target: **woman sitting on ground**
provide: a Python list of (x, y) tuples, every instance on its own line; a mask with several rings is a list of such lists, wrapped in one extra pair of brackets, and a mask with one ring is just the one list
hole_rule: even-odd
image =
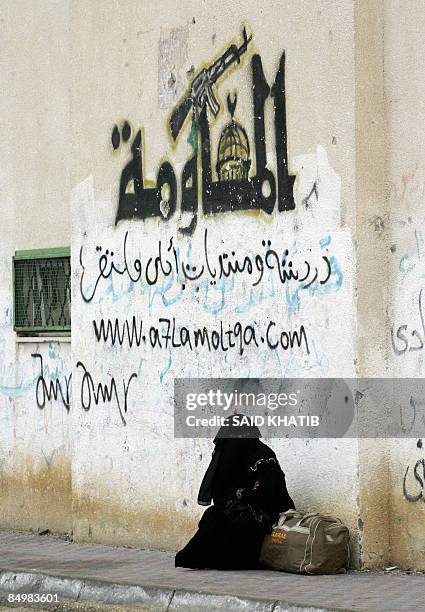
[(259, 557), (264, 536), (271, 531), (272, 526), (278, 519), (279, 513), (295, 507), (286, 487), (285, 476), (272, 449), (260, 441), (261, 433), (257, 427), (238, 425), (240, 414), (227, 418), (228, 423), (220, 429), (214, 441), (215, 447), (211, 461), (203, 479), (198, 496), (198, 503), (202, 505), (210, 505), (212, 499), (213, 505), (202, 515), (197, 533), (175, 557), (175, 566), (189, 568), (241, 569), (254, 569), (259, 567)]

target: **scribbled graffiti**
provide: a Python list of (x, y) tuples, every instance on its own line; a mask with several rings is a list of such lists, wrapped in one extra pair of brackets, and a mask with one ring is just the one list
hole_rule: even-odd
[(100, 403), (110, 403), (115, 401), (119, 412), (122, 423), (126, 425), (127, 423), (124, 415), (127, 413), (128, 403), (128, 394), (132, 381), (138, 377), (137, 373), (133, 372), (127, 380), (122, 379), (122, 394), (120, 394), (119, 387), (113, 375), (108, 383), (101, 382), (95, 383), (91, 374), (82, 362), (78, 360), (77, 367), (83, 370), (80, 393), (81, 405), (83, 409), (88, 412), (92, 408), (92, 403), (97, 406)]
[[(410, 502), (415, 503), (421, 500), (425, 501), (424, 493), (425, 481), (425, 458), (421, 458), (417, 460), (409, 478), (410, 466), (407, 466), (403, 481), (403, 494), (406, 500)], [(417, 448), (422, 448), (422, 441), (420, 438), (417, 443)]]
[(309, 193), (303, 198), (302, 202), (305, 208), (307, 209), (311, 207), (313, 203), (317, 203), (319, 198), (318, 188), (317, 181), (314, 181), (313, 185)]
[(421, 287), (418, 297), (418, 314), (420, 323), (419, 327), (413, 329), (406, 324), (400, 325), (394, 334), (394, 325), (391, 329), (391, 338), (393, 351), (397, 355), (401, 355), (408, 351), (420, 351), (424, 348), (425, 338), (425, 324), (424, 301), (424, 289)]
[(53, 400), (62, 402), (67, 412), (70, 412), (71, 400), (71, 387), (72, 373), (67, 376), (64, 376), (62, 380), (57, 377), (53, 379), (47, 380), (45, 370), (43, 364), (43, 358), (41, 354), (33, 352), (32, 357), (39, 360), (40, 372), (36, 382), (36, 400), (37, 406), (43, 410), (47, 402), (51, 402)]
[[(231, 44), (222, 56), (198, 72), (189, 89), (171, 113), (169, 124), (172, 140), (177, 141), (189, 116), (193, 117), (189, 139), (195, 151), (184, 167), (182, 177), (181, 211), (192, 215), (189, 226), (179, 228), (183, 234), (192, 234), (196, 227), (200, 199), (204, 215), (241, 210), (262, 210), (271, 215), (277, 202), (279, 212), (294, 209), (293, 186), (296, 177), (288, 174), (285, 86), (285, 53), (281, 58), (274, 84), (270, 86), (266, 81), (260, 55), (254, 54), (251, 60), (255, 152), (255, 175), (250, 175), (251, 168), (250, 147), (246, 130), (234, 118), (238, 96), (227, 96), (227, 104), (231, 119), (224, 128), (220, 137), (216, 169), (218, 180), (214, 180), (211, 159), (210, 117), (216, 117), (220, 109), (213, 87), (231, 66), (241, 63), (242, 56), (247, 52), (252, 36), (248, 36), (244, 27), (241, 45)], [(138, 130), (131, 145), (132, 158), (122, 170), (119, 188), (119, 202), (116, 223), (124, 219), (157, 217), (168, 219), (175, 213), (177, 206), (177, 179), (173, 168), (169, 161), (164, 161), (159, 168), (155, 187), (148, 187), (144, 178), (142, 130)], [(265, 127), (265, 103), (270, 96), (273, 100), (274, 110), (275, 148), (277, 169), (276, 178), (267, 165)], [(112, 134), (112, 145), (116, 150), (120, 143), (120, 131), (115, 124)], [(124, 125), (121, 132), (124, 141), (130, 138), (128, 129), (124, 132)]]
[(306, 330), (302, 324), (299, 330), (278, 330), (275, 321), (269, 321), (262, 333), (257, 325), (245, 325), (238, 321), (232, 325), (227, 321), (220, 320), (214, 329), (209, 329), (205, 326), (195, 328), (178, 324), (175, 318), (159, 318), (156, 325), (144, 324), (144, 321), (133, 316), (131, 320), (125, 319), (121, 322), (116, 317), (114, 321), (107, 319), (93, 320), (94, 333), (97, 341), (110, 342), (112, 346), (126, 344), (131, 348), (134, 344), (138, 347), (142, 345), (165, 350), (187, 347), (190, 351), (204, 349), (210, 352), (219, 350), (225, 352), (235, 349), (240, 355), (244, 354), (245, 349), (251, 345), (257, 347), (262, 344), (273, 350), (280, 348), (284, 350), (295, 348), (303, 348), (310, 354)]
[(420, 397), (416, 397), (412, 395), (409, 399), (409, 403), (400, 407), (400, 425), (403, 433), (408, 433), (413, 431), (415, 426), (424, 427), (425, 425), (425, 400)]

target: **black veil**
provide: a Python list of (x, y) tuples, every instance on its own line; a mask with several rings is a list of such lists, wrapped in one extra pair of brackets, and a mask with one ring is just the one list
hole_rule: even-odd
[(252, 458), (257, 454), (261, 446), (261, 433), (257, 426), (242, 422), (243, 416), (236, 414), (227, 418), (224, 424), (219, 430), (214, 440), (215, 447), (211, 461), (202, 481), (198, 496), (198, 505), (210, 505), (213, 499), (216, 504), (226, 497), (226, 491), (234, 490), (244, 482), (248, 469), (252, 462)]

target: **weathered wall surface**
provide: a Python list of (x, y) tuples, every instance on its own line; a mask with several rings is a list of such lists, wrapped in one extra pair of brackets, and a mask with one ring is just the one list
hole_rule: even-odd
[[(71, 356), (69, 343), (47, 342), (17, 343), (13, 328), (12, 258), (15, 250), (70, 245), (69, 208), (69, 144), (70, 140), (68, 51), (69, 31), (68, 2), (56, 1), (45, 3), (20, 0), (15, 3), (1, 2), (2, 51), (0, 60), (3, 88), (0, 103), (2, 119), (2, 137), (0, 141), (0, 203), (2, 214), (0, 250), (0, 527), (71, 532), (71, 464), (67, 387), (70, 395)], [(57, 384), (63, 391), (64, 403)]]
[(1, 494), (0, 507), (3, 528), (39, 530), (47, 529), (62, 533), (72, 531), (71, 512), (71, 481), (70, 416), (70, 344), (51, 342), (38, 344), (34, 342), (19, 344), (16, 349), (16, 368), (2, 371), (2, 407), (2, 469), (0, 475)]
[[(383, 39), (384, 21), (382, 0), (360, 1), (353, 2), (355, 26), (354, 52), (355, 56), (355, 202), (354, 220), (356, 240), (356, 312), (355, 316), (357, 352), (356, 357), (356, 377), (382, 377), (387, 374), (388, 348), (387, 312), (388, 280), (388, 253), (380, 231), (380, 220), (385, 217), (386, 205), (384, 189), (385, 165), (385, 122), (383, 76)], [(363, 563), (372, 566), (381, 566), (388, 562), (389, 541), (388, 524), (389, 517), (387, 440), (366, 439), (360, 438), (358, 442), (359, 515), (358, 522), (361, 535), (360, 542)], [(369, 416), (362, 413), (363, 420)]]
[[(173, 439), (173, 379), (178, 376), (352, 376), (355, 371), (353, 333), (353, 248), (350, 228), (344, 223), (345, 211), (354, 208), (354, 55), (347, 44), (347, 34), (353, 38), (353, 17), (350, 3), (220, 3), (220, 11), (208, 3), (187, 2), (176, 12), (160, 2), (154, 14), (146, 3), (130, 3), (117, 9), (115, 3), (79, 3), (73, 9), (73, 56), (75, 64), (72, 111), (75, 152), (73, 168), (73, 356), (80, 363), (74, 372), (73, 471), (74, 534), (79, 538), (173, 548), (181, 545), (193, 529), (200, 514), (196, 504), (197, 487), (211, 455), (211, 442)], [(267, 84), (278, 80), (282, 53), (286, 52), (287, 135), (289, 144), (289, 173), (295, 177), (295, 209), (279, 211), (275, 195), (267, 201), (259, 199), (252, 211), (228, 210), (227, 212), (207, 214), (208, 192), (191, 199), (190, 186), (201, 192), (209, 170), (215, 183), (218, 141), (231, 117), (225, 103), (228, 93), (237, 103), (233, 118), (244, 128), (250, 145), (250, 176), (273, 176), (281, 197), (285, 189), (277, 184), (284, 165), (276, 153), (285, 135), (278, 131), (272, 101), (266, 90), (264, 103), (264, 141), (255, 136), (254, 105), (260, 103), (262, 88), (267, 90), (258, 73), (252, 75), (260, 57)], [(286, 472), (291, 492), (300, 506), (331, 510), (344, 517), (357, 534), (357, 443), (354, 441), (272, 441)], [(243, 25), (254, 36), (239, 64), (223, 76), (217, 86), (221, 109), (216, 118), (209, 114), (211, 162), (182, 178), (187, 162), (196, 154), (190, 117), (174, 142), (168, 127), (172, 112), (196, 72), (214, 60), (232, 43), (241, 45)], [(231, 260), (264, 257), (268, 249), (304, 278), (305, 261), (312, 267), (308, 281), (282, 280), (273, 270), (229, 274), (219, 279), (206, 268), (218, 266), (219, 256)], [(176, 179), (176, 208), (157, 199), (153, 217), (142, 199), (151, 197), (160, 167), (167, 159)], [(211, 338), (222, 327), (236, 332), (240, 327), (245, 340), (240, 346), (195, 347), (195, 331), (204, 327)], [(131, 147), (141, 149), (145, 191), (138, 209)], [(118, 220), (117, 214), (127, 201), (136, 218)], [(166, 340), (167, 325), (180, 345), (184, 337), (190, 337), (185, 346), (173, 346), (173, 340)], [(111, 400), (104, 402), (98, 394), (98, 384), (107, 385)], [(135, 320), (139, 340), (128, 341)], [(219, 201), (224, 212), (231, 198), (226, 195)], [(283, 346), (271, 348), (283, 332)], [(169, 271), (176, 257), (182, 265)]]
[[(412, 67), (422, 62), (420, 2), (410, 2), (412, 9), (400, 28), (398, 2), (243, 2), (212, 2), (158, 3), (97, 1), (20, 2), (19, 11), (2, 2), (8, 40), (0, 62), (16, 101), (1, 100), (7, 138), (1, 141), (0, 194), (5, 225), (0, 248), (1, 527), (71, 531), (77, 539), (175, 549), (191, 535), (198, 519), (197, 490), (211, 453), (211, 441), (173, 439), (173, 381), (175, 377), (307, 377), (421, 375), (423, 320), (421, 290), (423, 167), (419, 123), (424, 95), (419, 77), (410, 78)], [(335, 513), (352, 528), (354, 561), (373, 566), (390, 561), (423, 568), (423, 454), (420, 442), (329, 440), (270, 440), (287, 475), (289, 489), (299, 507)], [(62, 245), (72, 243), (72, 342), (18, 343), (12, 330), (11, 258), (15, 249)], [(194, 75), (217, 59), (231, 44), (242, 45), (241, 56), (213, 86), (220, 109), (192, 123), (192, 108), (171, 120)], [(230, 149), (240, 157), (220, 164)]]
[[(388, 302), (389, 326), (388, 333), (393, 376), (412, 377), (423, 377), (425, 332), (424, 320), (424, 216), (425, 168), (422, 126), (425, 119), (425, 87), (421, 72), (425, 57), (425, 46), (422, 33), (425, 23), (422, 3), (413, 1), (406, 4), (402, 22), (396, 18), (401, 3), (391, 1), (385, 3), (385, 92), (387, 127), (387, 193), (389, 208), (387, 216), (382, 220), (382, 238), (385, 242), (390, 261), (391, 293)], [(394, 562), (407, 567), (425, 568), (425, 542), (423, 528), (425, 516), (424, 491), (425, 473), (425, 455), (421, 439), (414, 438), (393, 444), (390, 452), (391, 539), (391, 555)], [(423, 397), (412, 397), (410, 403), (402, 408), (403, 425), (407, 431), (423, 416)]]

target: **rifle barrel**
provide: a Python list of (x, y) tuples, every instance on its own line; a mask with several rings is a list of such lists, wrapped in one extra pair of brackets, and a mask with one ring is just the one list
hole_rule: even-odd
[(211, 65), (210, 70), (211, 78), (211, 82), (215, 82), (225, 71), (228, 67), (236, 61), (238, 61), (241, 55), (246, 52), (249, 43), (252, 39), (252, 35), (248, 38), (246, 35), (246, 29), (243, 34), (244, 39), (243, 43), (238, 47), (234, 44), (229, 47), (220, 58), (219, 58)]
[[(243, 28), (243, 42), (238, 48), (234, 43), (208, 68), (204, 71), (209, 83), (204, 84), (210, 86), (226, 71), (228, 67), (236, 61), (240, 62), (240, 56), (246, 52), (249, 43), (252, 39), (252, 35), (248, 37), (245, 28)], [(174, 109), (170, 118), (170, 127), (173, 140), (176, 140), (179, 133), (185, 121), (188, 114), (193, 107), (194, 102), (191, 94), (186, 94)], [(212, 111), (216, 115), (213, 93), (211, 101)], [(191, 82), (193, 84), (197, 77)]]

